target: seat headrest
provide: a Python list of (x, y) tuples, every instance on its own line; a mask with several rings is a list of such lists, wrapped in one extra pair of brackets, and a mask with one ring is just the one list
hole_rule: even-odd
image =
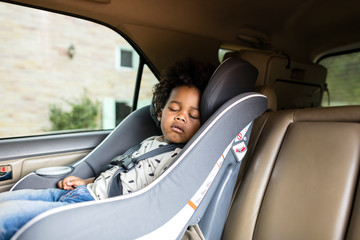
[[(201, 114), (202, 122), (204, 122), (223, 104), (227, 101), (236, 96), (242, 93), (249, 92), (253, 90), (258, 74), (258, 70), (252, 65), (248, 62), (239, 58), (235, 57), (231, 57), (222, 62), (217, 68), (210, 79), (202, 95), (201, 104)], [(153, 104), (151, 104), (150, 109), (150, 113), (154, 121), (159, 126), (158, 118), (153, 115), (154, 109)]]
[(236, 96), (242, 93), (249, 92), (253, 91), (254, 86), (257, 79), (258, 74), (258, 70), (252, 65), (248, 62), (239, 58), (235, 57), (231, 57), (222, 62), (215, 71), (205, 89), (202, 95), (201, 104), (201, 113), (202, 121), (204, 122), (222, 105), (227, 101)]

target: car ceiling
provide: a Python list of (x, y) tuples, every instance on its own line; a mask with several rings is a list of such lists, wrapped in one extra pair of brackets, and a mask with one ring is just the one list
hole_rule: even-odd
[(340, 1), (328, 0), (228, 0), (222, 1), (206, 0), (194, 0), (175, 1), (161, 0), (145, 1), (123, 0), (19, 0), (22, 4), (35, 6), (60, 12), (65, 12), (102, 22), (123, 33), (140, 49), (155, 67), (159, 69), (173, 62), (188, 56), (195, 56), (200, 59), (205, 59), (213, 62), (217, 61), (217, 50), (223, 45), (239, 47), (243, 46), (280, 51), (294, 57), (313, 61), (324, 53), (329, 53), (334, 49), (348, 45), (354, 48), (360, 47), (360, 2), (353, 0)]

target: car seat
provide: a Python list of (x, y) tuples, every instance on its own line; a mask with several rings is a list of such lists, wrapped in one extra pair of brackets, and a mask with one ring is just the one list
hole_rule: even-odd
[[(207, 239), (219, 239), (222, 232), (242, 158), (246, 151), (252, 121), (267, 109), (267, 102), (266, 97), (260, 94), (251, 92), (258, 74), (257, 69), (247, 62), (237, 58), (229, 58), (220, 65), (214, 73), (202, 95), (201, 104), (201, 114), (203, 119), (207, 119), (200, 129), (187, 144), (171, 166), (158, 178), (146, 187), (136, 192), (130, 194), (97, 201), (86, 202), (58, 208), (48, 211), (34, 218), (15, 234), (14, 239), (154, 239), (180, 239), (188, 225), (199, 224), (204, 234)], [(85, 178), (96, 175), (103, 165), (109, 162), (113, 157), (122, 153), (129, 148), (137, 144), (146, 137), (160, 133), (151, 117), (149, 106), (136, 111), (127, 118), (95, 149), (85, 158), (72, 166), (73, 172), (70, 174)], [(59, 178), (49, 178), (32, 173), (19, 182), (13, 189), (32, 188), (36, 184), (37, 188), (54, 187)]]

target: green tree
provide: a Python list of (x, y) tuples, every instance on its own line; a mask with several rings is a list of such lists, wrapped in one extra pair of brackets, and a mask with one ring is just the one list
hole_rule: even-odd
[(71, 111), (65, 111), (59, 106), (55, 104), (50, 105), (50, 114), (49, 118), (51, 122), (51, 130), (55, 131), (57, 130), (80, 129), (96, 129), (97, 127), (98, 102), (92, 102), (88, 96), (85, 90), (80, 99), (73, 101), (64, 101), (71, 107)]

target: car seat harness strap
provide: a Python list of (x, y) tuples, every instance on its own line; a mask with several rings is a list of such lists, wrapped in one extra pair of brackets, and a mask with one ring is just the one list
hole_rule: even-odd
[(168, 144), (152, 150), (141, 155), (137, 157), (132, 157), (133, 153), (140, 148), (140, 144), (133, 147), (128, 150), (123, 154), (113, 158), (110, 164), (113, 166), (119, 166), (124, 172), (131, 170), (139, 161), (153, 157), (167, 152), (173, 151), (177, 148), (181, 148), (185, 145), (183, 144)]
[(122, 155), (115, 157), (107, 167), (107, 169), (113, 168), (113, 167), (117, 166), (118, 168), (114, 174), (108, 188), (108, 197), (112, 197), (122, 195), (122, 183), (119, 175), (123, 172), (126, 172), (134, 168), (139, 161), (153, 157), (168, 152), (173, 151), (177, 148), (183, 148), (184, 144), (172, 144), (164, 145), (158, 148), (152, 150), (141, 155), (136, 157), (132, 157), (133, 153), (140, 148), (140, 144), (133, 147), (128, 150)]

